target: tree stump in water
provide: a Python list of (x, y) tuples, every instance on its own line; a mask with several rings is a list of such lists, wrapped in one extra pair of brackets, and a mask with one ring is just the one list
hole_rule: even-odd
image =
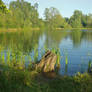
[(52, 53), (51, 51), (47, 51), (45, 55), (44, 55), (40, 61), (41, 62), (37, 65), (37, 69), (41, 71), (42, 72), (46, 73), (47, 72), (51, 72), (55, 70), (55, 67), (57, 58), (56, 54)]

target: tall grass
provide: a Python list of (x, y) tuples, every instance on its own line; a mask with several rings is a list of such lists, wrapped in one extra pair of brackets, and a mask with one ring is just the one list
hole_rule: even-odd
[(92, 61), (90, 60), (89, 59), (88, 66), (90, 69), (92, 66)]
[(10, 50), (8, 48), (6, 60), (7, 60), (7, 65), (10, 66), (11, 62), (11, 57), (10, 59), (11, 53), (10, 55)]
[(37, 62), (38, 60), (38, 46), (37, 44), (34, 48), (34, 62)]
[(65, 75), (67, 75), (68, 65), (68, 55), (67, 50), (64, 50), (65, 58)]
[[(37, 63), (38, 59), (38, 54), (40, 54), (38, 51), (38, 45), (36, 45), (33, 50), (34, 52), (34, 56), (32, 57), (31, 58), (30, 53), (25, 53), (21, 51), (19, 51), (16, 49), (10, 49), (6, 50), (6, 53), (3, 49), (0, 53), (1, 57), (0, 55), (1, 63), (2, 65), (6, 65), (4, 64), (9, 65), (7, 66), (15, 69), (19, 69), (22, 70), (20, 69), (24, 70), (25, 68), (30, 69), (34, 68), (34, 64)], [(60, 58), (61, 60), (60, 50), (57, 48), (52, 48), (50, 49), (46, 48), (45, 47), (44, 52), (48, 52), (46, 51), (49, 50), (53, 53), (56, 54), (57, 58), (56, 63), (56, 67), (60, 68)], [(42, 52), (40, 53), (43, 54), (42, 56), (45, 54)]]
[(69, 57), (65, 56), (65, 63), (67, 66), (68, 62), (68, 58)]
[(68, 65), (68, 55), (67, 50), (64, 50), (65, 58), (65, 64)]
[(88, 66), (88, 72), (91, 73), (92, 73), (92, 61), (90, 60), (89, 59)]
[[(60, 68), (60, 59), (61, 61), (60, 49), (58, 48), (53, 48), (51, 49), (50, 49), (52, 53), (56, 54), (57, 58), (56, 63), (56, 67), (59, 68)], [(48, 50), (47, 48), (46, 50)]]
[(1, 62), (4, 66), (5, 64), (5, 53), (3, 52), (2, 51)]

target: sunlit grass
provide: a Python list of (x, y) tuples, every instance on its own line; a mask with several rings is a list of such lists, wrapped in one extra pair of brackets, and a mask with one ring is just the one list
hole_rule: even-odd
[(3, 52), (1, 56), (1, 62), (4, 66), (5, 62), (5, 53)]
[(10, 66), (11, 60), (9, 59), (11, 59), (10, 55), (11, 57), (10, 50), (8, 50), (7, 53), (7, 58), (6, 56), (8, 66)]
[[(4, 67), (2, 68), (5, 68), (7, 64), (9, 66), (8, 70), (5, 70), (5, 71), (1, 73), (0, 81), (0, 85), (5, 88), (2, 88), (3, 92), (7, 91), (12, 92), (14, 90), (18, 90), (18, 91), (23, 89), (24, 91), (22, 92), (26, 92), (26, 91), (30, 92), (30, 89), (33, 92), (37, 91), (38, 92), (53, 92), (54, 89), (54, 92), (68, 92), (66, 91), (75, 92), (81, 92), (81, 90), (86, 91), (83, 89), (86, 88), (86, 89), (87, 92), (91, 92), (92, 90), (91, 88), (92, 84), (88, 81), (92, 81), (92, 77), (87, 73), (83, 74), (79, 73), (76, 75), (72, 77), (67, 76), (61, 77), (59, 76), (52, 80), (46, 79), (36, 71), (34, 67), (35, 67), (34, 63), (37, 63), (32, 61), (32, 56), (28, 53), (26, 53), (26, 54), (21, 51), (13, 50), (9, 49), (5, 51), (3, 50), (0, 51), (0, 60), (4, 62), (1, 62), (1, 63)], [(61, 57), (60, 50), (57, 48), (50, 48), (52, 49), (45, 48), (44, 52), (47, 52), (49, 50), (53, 52), (57, 57), (56, 65), (59, 66), (60, 66), (60, 62), (62, 58)], [(68, 55), (67, 53), (63, 53), (65, 54), (65, 75), (67, 75), (68, 61)], [(34, 59), (34, 60), (38, 61), (38, 49), (39, 48), (35, 47), (36, 48), (32, 50), (35, 52), (33, 57)], [(91, 68), (92, 64), (91, 59), (89, 62), (89, 68)], [(26, 68), (26, 56), (28, 61), (28, 65)], [(43, 57), (44, 53), (41, 52)], [(67, 86), (67, 89), (64, 88)], [(85, 87), (84, 86), (82, 85), (85, 85)], [(14, 84), (14, 88), (13, 86)], [(2, 92), (1, 89), (0, 90)], [(74, 85), (76, 86), (73, 86)]]

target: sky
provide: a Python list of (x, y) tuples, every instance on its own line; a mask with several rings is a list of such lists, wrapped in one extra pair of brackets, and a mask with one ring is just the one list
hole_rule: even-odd
[[(44, 16), (44, 12), (45, 8), (47, 8), (54, 7), (58, 9), (63, 17), (68, 17), (72, 16), (72, 15), (75, 9), (76, 10), (80, 10), (85, 14), (87, 14), (92, 13), (92, 0), (24, 0), (30, 2), (32, 5), (37, 2), (39, 4), (38, 13), (39, 11), (39, 16), (43, 18)], [(17, 1), (15, 0), (2, 0), (6, 5), (10, 5), (8, 4), (12, 1)]]

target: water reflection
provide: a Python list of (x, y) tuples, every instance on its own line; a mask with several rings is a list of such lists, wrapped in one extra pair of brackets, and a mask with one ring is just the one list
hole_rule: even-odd
[[(40, 60), (44, 52), (44, 48), (59, 48), (61, 56), (63, 56), (61, 60), (61, 65), (60, 74), (64, 74), (71, 75), (76, 74), (78, 72), (87, 72), (89, 68), (88, 66), (89, 60), (92, 60), (92, 31), (90, 30), (59, 30), (55, 31), (51, 30), (47, 30), (45, 31), (28, 31), (12, 33), (0, 33), (0, 50), (4, 50), (8, 48), (12, 49), (16, 49), (23, 52), (24, 53), (31, 53), (33, 49), (37, 47), (38, 49), (38, 60)], [(65, 50), (66, 50), (68, 54), (67, 56), (68, 60), (68, 64), (65, 63)], [(89, 55), (90, 53), (90, 57)]]
[(78, 30), (74, 30), (71, 32), (71, 36), (70, 36), (73, 42), (74, 47), (76, 47), (80, 46), (82, 38), (82, 31)]

